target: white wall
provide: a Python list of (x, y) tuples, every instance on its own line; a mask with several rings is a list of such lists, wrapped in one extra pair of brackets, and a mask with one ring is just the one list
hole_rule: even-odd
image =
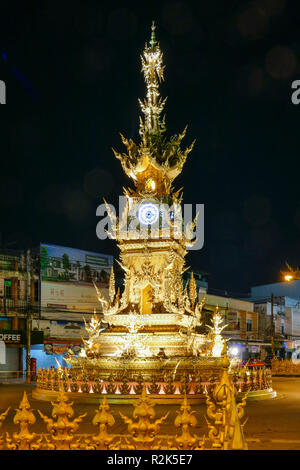
[(295, 308), (291, 308), (292, 316), (292, 332), (293, 336), (299, 336), (300, 338), (300, 309)]

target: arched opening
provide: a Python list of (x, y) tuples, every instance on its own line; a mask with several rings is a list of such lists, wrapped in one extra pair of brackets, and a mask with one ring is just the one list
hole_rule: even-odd
[(141, 290), (141, 313), (144, 314), (150, 314), (152, 313), (153, 295), (152, 296), (153, 290), (150, 284), (148, 284), (142, 289)]

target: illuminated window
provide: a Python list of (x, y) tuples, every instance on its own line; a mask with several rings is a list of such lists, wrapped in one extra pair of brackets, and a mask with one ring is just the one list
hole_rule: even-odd
[(247, 318), (246, 325), (246, 331), (248, 332), (252, 331), (252, 320), (251, 318)]
[(7, 279), (5, 279), (4, 282), (4, 286), (5, 296), (6, 298), (10, 298), (12, 297), (12, 293), (11, 280)]
[(0, 318), (0, 330), (11, 330), (12, 328), (12, 320), (9, 318)]

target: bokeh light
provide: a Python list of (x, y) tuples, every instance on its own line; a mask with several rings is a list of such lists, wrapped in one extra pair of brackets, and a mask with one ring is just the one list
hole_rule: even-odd
[(286, 0), (255, 0), (253, 3), (256, 7), (261, 8), (263, 8), (266, 13), (271, 16), (279, 15), (280, 14), (284, 11), (286, 4)]
[(267, 32), (269, 25), (269, 21), (268, 16), (263, 8), (260, 8), (252, 5), (250, 7), (238, 14), (237, 21), (237, 25), (238, 29), (242, 36), (248, 39), (257, 39), (263, 36)]
[(68, 219), (73, 222), (78, 223), (82, 222), (84, 219), (89, 218), (93, 210), (93, 206), (91, 202), (84, 192), (74, 189), (70, 189), (65, 192), (64, 197), (62, 202), (63, 204), (64, 212)]
[(167, 30), (171, 33), (177, 35), (182, 35), (188, 33), (192, 30), (193, 26), (193, 15), (192, 11), (189, 6), (185, 3), (181, 2), (173, 2), (168, 4), (163, 8), (162, 15), (164, 24)]
[(94, 198), (105, 197), (111, 193), (114, 187), (114, 182), (111, 173), (101, 168), (94, 168), (87, 173), (84, 178), (84, 190), (89, 196)]
[(278, 46), (271, 49), (268, 53), (266, 57), (265, 67), (267, 71), (272, 78), (277, 80), (284, 79), (291, 77), (295, 70), (297, 64), (297, 60), (295, 54), (290, 48), (282, 46)]

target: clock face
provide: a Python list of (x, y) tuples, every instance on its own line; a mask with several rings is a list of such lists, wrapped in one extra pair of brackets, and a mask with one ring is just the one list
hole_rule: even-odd
[(138, 218), (141, 224), (146, 225), (151, 225), (157, 222), (159, 217), (159, 208), (156, 204), (149, 202), (144, 202), (146, 203), (141, 203), (138, 209)]

